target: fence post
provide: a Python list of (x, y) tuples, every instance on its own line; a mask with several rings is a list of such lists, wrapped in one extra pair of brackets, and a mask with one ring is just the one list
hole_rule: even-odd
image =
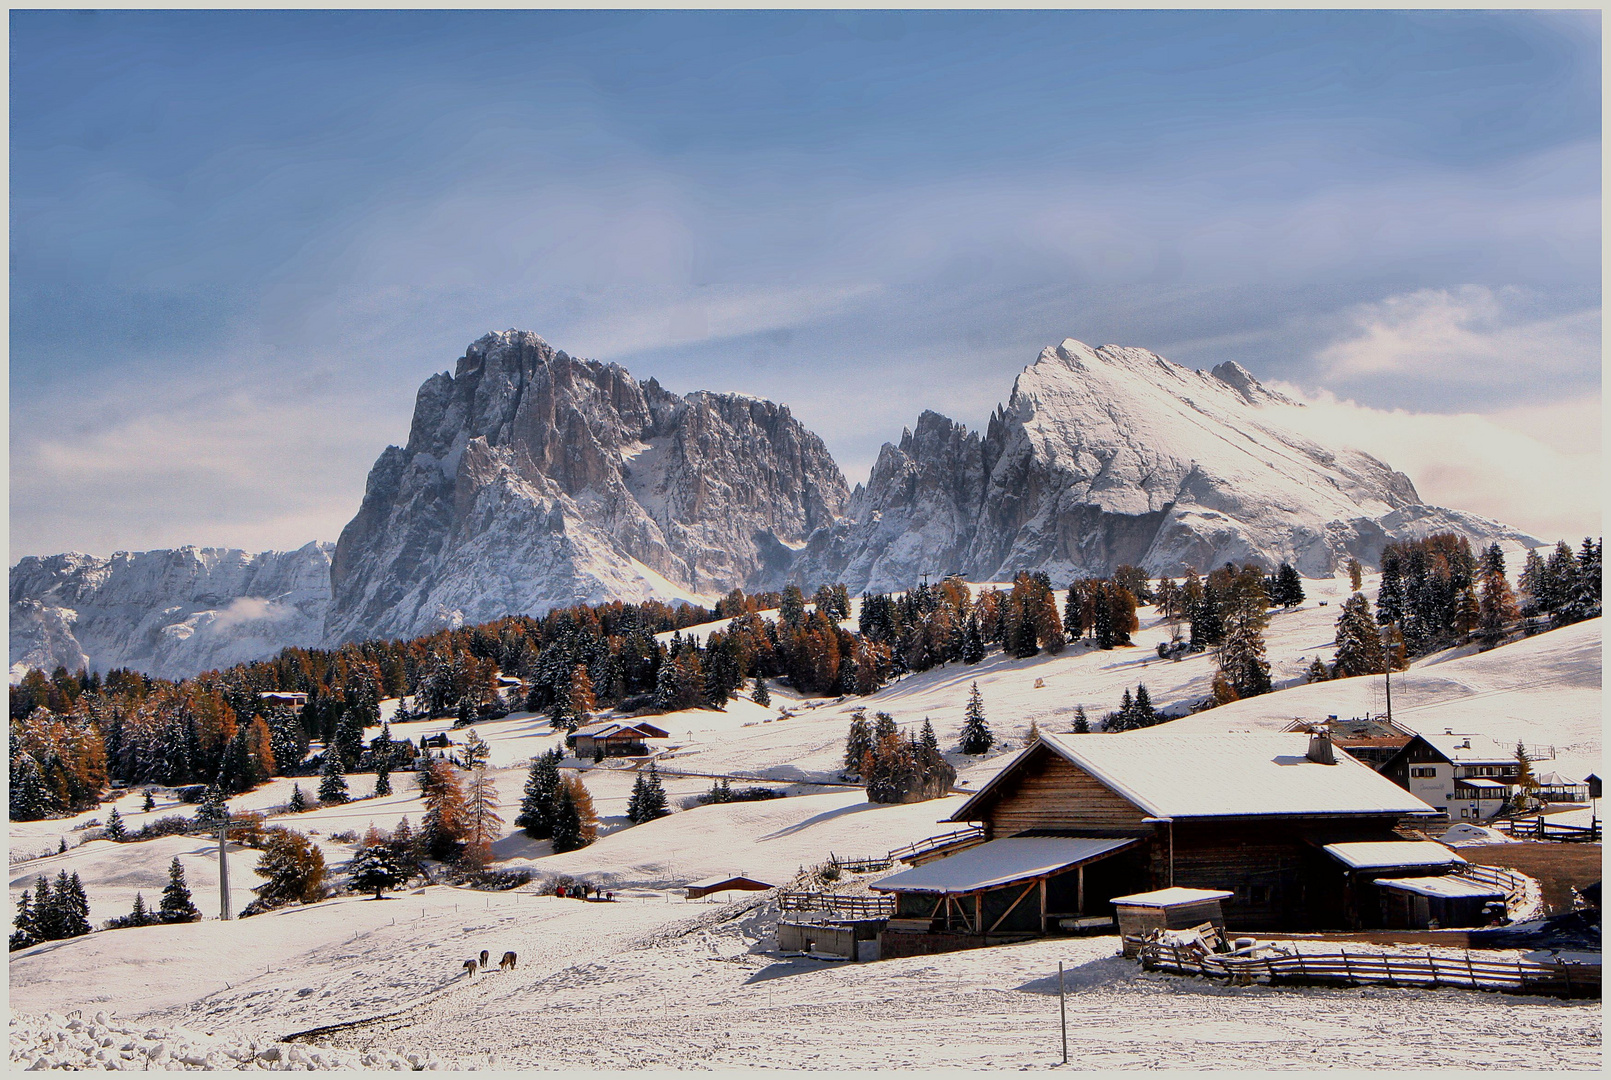
[(1068, 1060), (1066, 1015), (1066, 1000), (1064, 980), (1064, 963), (1060, 960), (1058, 976), (1060, 1009), (1060, 1018), (1062, 1045), (1062, 1063), (1067, 1064)]

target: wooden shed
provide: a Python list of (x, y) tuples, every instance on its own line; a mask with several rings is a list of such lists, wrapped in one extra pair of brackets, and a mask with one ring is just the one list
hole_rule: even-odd
[(690, 900), (700, 899), (714, 893), (726, 891), (766, 891), (776, 886), (740, 874), (736, 875), (721, 875), (710, 877), (686, 885), (686, 898)]
[(1343, 875), (1340, 893), (1335, 897), (1340, 903), (1344, 924), (1352, 929), (1408, 928), (1406, 923), (1392, 921), (1397, 899), (1383, 892), (1382, 882), (1387, 879), (1448, 875), (1467, 864), (1465, 859), (1443, 844), (1430, 841), (1398, 841), (1328, 844), (1322, 850), (1336, 862)]
[[(1223, 932), (1225, 925), (1221, 903), (1235, 895), (1231, 891), (1175, 887), (1112, 898), (1122, 939), (1143, 935), (1154, 929), (1183, 930), (1210, 923)], [(1126, 940), (1123, 955), (1134, 956), (1134, 947)]]
[(1456, 876), (1381, 878), (1375, 883), (1382, 888), (1387, 927), (1391, 929), (1412, 929), (1477, 927), (1489, 924), (1494, 904), (1503, 914), (1506, 898), (1503, 890)]

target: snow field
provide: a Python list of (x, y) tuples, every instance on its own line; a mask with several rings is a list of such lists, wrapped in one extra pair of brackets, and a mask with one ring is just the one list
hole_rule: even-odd
[(402, 1055), (386, 1051), (350, 1052), (296, 1044), (269, 1043), (251, 1038), (220, 1038), (181, 1029), (137, 1026), (118, 1021), (102, 1011), (89, 1021), (77, 1016), (10, 1014), (10, 1062), (13, 1070), (80, 1069), (188, 1071), (234, 1069), (283, 1070), (335, 1069), (403, 1070), (477, 1067), (445, 1064), (438, 1058), (414, 1053)]
[[(718, 909), (717, 920), (566, 967), (514, 995), (432, 1000), (398, 1018), (332, 1033), (324, 1042), (347, 1051), (401, 1045), (430, 1049), (464, 1043), (466, 1027), (508, 1067), (596, 1069), (684, 1067), (818, 1069), (923, 1068), (1046, 1068), (1060, 1063), (1056, 965), (1067, 965), (1070, 1064), (1077, 1068), (1428, 1068), (1592, 1069), (1601, 1064), (1600, 1004), (1455, 991), (1271, 989), (1148, 973), (1119, 956), (1115, 937), (1061, 939), (856, 965), (780, 956), (773, 951), (774, 904)], [(529, 1018), (532, 1000), (543, 1001), (543, 1021)]]

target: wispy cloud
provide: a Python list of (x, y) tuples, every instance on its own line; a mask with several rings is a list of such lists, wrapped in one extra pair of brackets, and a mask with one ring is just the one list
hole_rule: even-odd
[(1600, 313), (1598, 308), (1539, 316), (1533, 295), (1522, 289), (1466, 285), (1451, 289), (1423, 289), (1358, 306), (1343, 316), (1348, 326), (1339, 340), (1321, 349), (1316, 357), (1324, 377), (1335, 382), (1349, 382), (1368, 377), (1393, 375), (1416, 379), (1454, 380), (1487, 388), (1509, 386), (1525, 381), (1542, 382), (1565, 373), (1577, 373), (1597, 367), (1600, 353)]
[(1293, 385), (1277, 382), (1270, 384), (1305, 404), (1303, 408), (1280, 408), (1279, 421), (1327, 445), (1349, 445), (1367, 451), (1409, 476), (1426, 502), (1465, 510), (1509, 523), (1546, 540), (1601, 534), (1601, 405), (1599, 395), (1487, 414), (1440, 414), (1371, 407), (1327, 392), (1309, 393)]

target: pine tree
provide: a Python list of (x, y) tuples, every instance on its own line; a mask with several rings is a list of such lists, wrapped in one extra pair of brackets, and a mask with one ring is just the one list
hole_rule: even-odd
[(37, 935), (37, 929), (35, 911), (29, 890), (25, 889), (20, 898), (17, 914), (14, 919), (14, 930), (10, 937), (10, 951), (26, 948), (41, 940)]
[(1350, 557), (1347, 562), (1347, 571), (1349, 575), (1351, 591), (1358, 592), (1362, 587), (1363, 567), (1357, 558)]
[(58, 878), (56, 890), (56, 901), (61, 910), (61, 936), (67, 938), (90, 934), (92, 927), (88, 919), (89, 901), (76, 871), (70, 877), (63, 870)]
[(32, 755), (21, 751), (14, 736), (11, 749), (9, 802), (10, 806), (10, 821), (31, 821), (43, 819), (56, 809), (55, 798), (47, 786), (38, 766)]
[(1334, 677), (1348, 677), (1381, 673), (1385, 659), (1376, 621), (1372, 618), (1368, 599), (1362, 593), (1356, 593), (1344, 602), (1336, 626), (1336, 650), (1333, 667)]
[(635, 825), (666, 816), (669, 812), (667, 797), (655, 766), (652, 761), (648, 772), (638, 774), (628, 808), (628, 817)]
[(754, 688), (752, 694), (752, 699), (755, 704), (765, 707), (769, 707), (771, 703), (771, 696), (764, 677), (757, 672), (754, 681)]
[(1312, 683), (1324, 681), (1330, 679), (1330, 673), (1323, 661), (1317, 656), (1311, 663), (1306, 673), (1308, 682)]
[(391, 849), (385, 844), (378, 843), (361, 847), (350, 862), (350, 887), (355, 891), (374, 894), (376, 900), (383, 899), (383, 891), (388, 888), (397, 888), (406, 882), (409, 875), (399, 863)]
[[(561, 787), (554, 817), (552, 844), (555, 853), (575, 850), (591, 842), (587, 826), (586, 813), (577, 798), (577, 789), (582, 787), (579, 780), (567, 776)], [(585, 787), (582, 792), (585, 796)]]
[(929, 718), (925, 717), (920, 731), (919, 742), (922, 753), (926, 759), (942, 756), (937, 738)]
[(552, 835), (553, 819), (561, 786), (561, 778), (558, 769), (558, 749), (533, 757), (523, 795), (520, 813), (514, 823), (533, 839), (545, 839)]
[(48, 877), (41, 875), (36, 878), (32, 918), (35, 937), (39, 942), (61, 939), (62, 917), (60, 900), (52, 893)]
[(1532, 766), (1532, 761), (1523, 742), (1518, 740), (1515, 750), (1515, 754), (1517, 765), (1517, 774), (1514, 785), (1523, 792), (1530, 792), (1538, 786)]
[(270, 830), (254, 873), (266, 879), (264, 883), (254, 889), (259, 897), (242, 915), (255, 914), (290, 902), (311, 903), (323, 898), (325, 866), (321, 849), (299, 833), (288, 830)]
[(661, 662), (657, 675), (653, 698), (655, 708), (661, 712), (674, 711), (677, 707), (678, 692), (675, 663), (669, 653)]
[(131, 912), (126, 921), (126, 925), (133, 927), (143, 927), (151, 924), (155, 921), (145, 905), (142, 893), (137, 892)]
[(343, 712), (337, 724), (334, 741), (335, 754), (340, 758), (342, 772), (352, 771), (358, 767), (363, 752), (363, 741), (364, 721), (361, 711), (355, 708), (349, 708)]
[(1080, 734), (1089, 734), (1090, 730), (1088, 717), (1082, 704), (1076, 706), (1073, 729), (1073, 733)]
[(194, 906), (180, 859), (176, 855), (170, 863), (168, 884), (164, 889), (157, 914), (158, 920), (163, 923), (181, 923), (198, 921), (201, 917), (199, 910)]
[(434, 758), (418, 777), (427, 807), (421, 830), (424, 847), (433, 858), (445, 860), (457, 854), (464, 834), (465, 796), (452, 767), (441, 758)]
[(117, 807), (111, 809), (105, 828), (105, 838), (115, 841), (121, 841), (127, 837), (127, 829)]
[(304, 811), (308, 808), (308, 800), (298, 784), (293, 786), (293, 791), (289, 801), (289, 810), (293, 813), (300, 813)]
[(1305, 594), (1300, 576), (1290, 564), (1283, 561), (1276, 577), (1276, 590), (1272, 599), (1284, 607), (1290, 608), (1301, 604), (1305, 598)]
[(498, 835), (503, 820), (497, 812), (497, 792), (495, 783), (482, 771), (478, 771), (471, 783), (466, 795), (463, 838), (465, 843), (463, 859), (477, 868), (484, 868), (491, 860), (491, 844)]
[(1151, 703), (1150, 695), (1144, 684), (1138, 684), (1133, 706), (1133, 727), (1148, 727), (1156, 725), (1159, 719)]
[(384, 760), (377, 763), (376, 778), (372, 797), (377, 798), (392, 795), (392, 789), (389, 779), (389, 769), (387, 764)]
[(153, 792), (148, 788), (144, 794), (144, 798), (142, 807), (142, 811), (146, 813), (152, 812), (155, 808), (155, 804)]
[(488, 762), (490, 755), (490, 747), (479, 735), (474, 728), (470, 728), (467, 733), (461, 756), (466, 769), (472, 771), (484, 768)]
[(864, 712), (859, 709), (853, 713), (846, 741), (844, 757), (844, 766), (847, 772), (860, 775), (863, 759), (873, 746), (873, 738)]
[(322, 805), (345, 804), (349, 800), (348, 787), (340, 754), (332, 750), (325, 752), (320, 784), (317, 790), (317, 797)]
[(965, 711), (964, 723), (961, 732), (959, 749), (963, 754), (976, 755), (987, 753), (995, 741), (994, 737), (987, 724), (982, 699), (975, 681), (971, 688)]
[(986, 649), (977, 613), (970, 608), (963, 622), (963, 629), (960, 650), (960, 659), (964, 664), (971, 665), (981, 662), (986, 654)]
[[(1503, 636), (1507, 625), (1518, 616), (1514, 597), (1503, 573), (1490, 571), (1484, 574), (1479, 599), (1479, 635), (1490, 644), (1497, 643)], [(1489, 551), (1499, 551), (1496, 543)]]

